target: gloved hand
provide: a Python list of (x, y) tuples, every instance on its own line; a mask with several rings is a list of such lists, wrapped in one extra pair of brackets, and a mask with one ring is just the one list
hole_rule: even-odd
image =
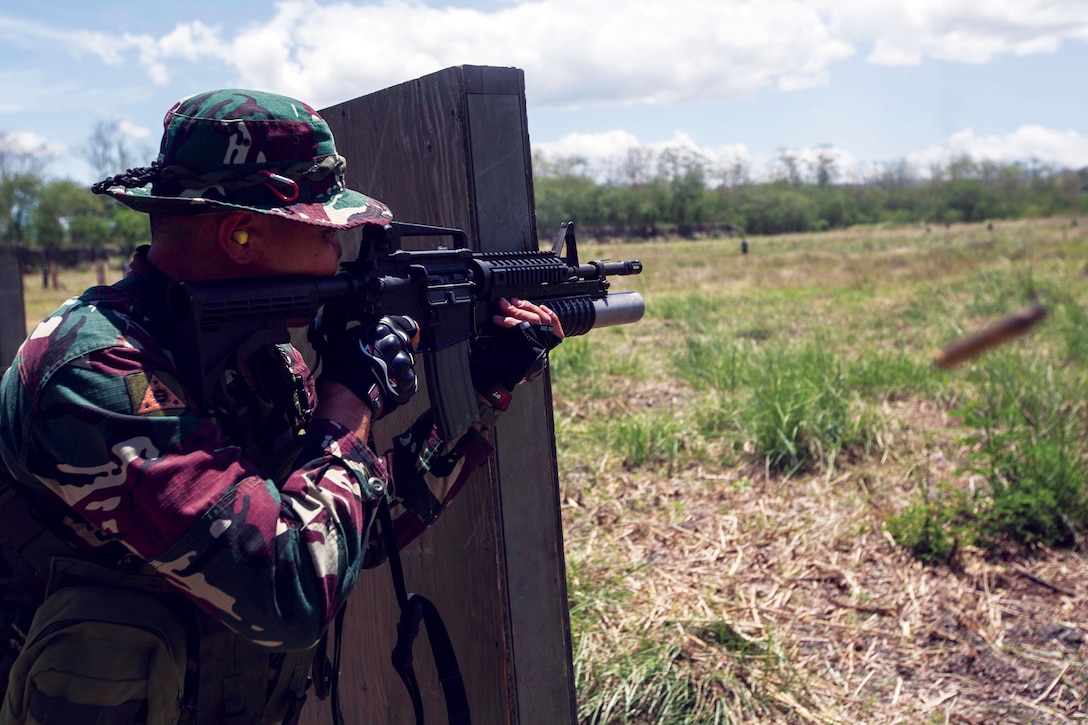
[(471, 372), (475, 389), (488, 405), (504, 412), (510, 404), (514, 388), (521, 383), (538, 378), (547, 368), (548, 362), (547, 353), (561, 342), (562, 338), (555, 334), (552, 325), (545, 323), (534, 324), (523, 320), (512, 327), (499, 328), (494, 337), (481, 339), (470, 358)]
[(329, 380), (342, 384), (370, 406), (373, 420), (378, 420), (410, 400), (419, 386), (414, 368), (413, 341), (419, 330), (418, 324), (408, 316), (385, 316), (372, 325), (361, 325), (329, 335), (327, 339), (319, 333), (310, 337), (321, 358), (322, 371), (318, 381)]

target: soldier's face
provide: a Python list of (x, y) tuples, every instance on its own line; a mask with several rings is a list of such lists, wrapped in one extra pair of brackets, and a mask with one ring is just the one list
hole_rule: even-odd
[(336, 230), (302, 223), (263, 214), (255, 219), (257, 238), (251, 237), (251, 243), (259, 244), (259, 255), (255, 262), (256, 267), (250, 270), (260, 276), (295, 274), (318, 276), (331, 275), (337, 272), (342, 249)]

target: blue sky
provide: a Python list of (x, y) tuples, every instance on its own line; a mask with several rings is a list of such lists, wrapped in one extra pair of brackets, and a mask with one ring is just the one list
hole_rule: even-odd
[(783, 153), (805, 162), (821, 152), (833, 154), (844, 178), (863, 178), (885, 165), (905, 162), (920, 175), (955, 154), (1077, 168), (1088, 165), (1088, 98), (1078, 86), (1088, 63), (1088, 3), (1078, 0), (671, 0), (667, 3), (644, 0), (486, 0), (347, 2), (310, 0), (93, 3), (25, 0), (0, 11), (0, 150), (36, 148), (51, 156), (46, 172), (88, 183), (97, 179), (80, 154), (96, 121), (116, 121), (128, 132), (141, 163), (153, 159), (165, 110), (180, 97), (211, 88), (240, 87), (280, 91), (322, 108), (450, 66), (464, 64), (515, 66), (525, 69), (530, 130), (534, 150), (551, 157), (580, 156), (605, 177), (631, 149), (690, 148), (718, 167), (741, 164), (755, 176), (773, 175)]

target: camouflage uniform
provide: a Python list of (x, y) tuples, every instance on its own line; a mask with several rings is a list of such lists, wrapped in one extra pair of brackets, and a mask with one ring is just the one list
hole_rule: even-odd
[[(361, 440), (332, 420), (302, 421), (307, 429), (290, 475), (277, 482), (225, 434), (223, 426), (192, 405), (149, 308), (164, 295), (167, 279), (140, 257), (122, 286), (95, 288), (68, 303), (38, 326), (21, 348), (0, 389), (5, 424), (0, 442), (3, 459), (14, 476), (35, 489), (51, 491), (95, 531), (93, 543), (119, 542), (244, 638), (271, 649), (303, 649), (314, 645), (352, 587), (375, 502), (384, 489), (384, 466)], [(283, 361), (305, 385), (308, 407), (312, 409), (314, 385), (297, 350), (282, 346)]]
[[(314, 383), (300, 353), (289, 345), (268, 346), (226, 370), (207, 410), (195, 401), (164, 326), (166, 278), (139, 250), (125, 279), (113, 286), (93, 288), (67, 302), (33, 331), (0, 384), (0, 455), (14, 478), (31, 494), (46, 521), (55, 522), (80, 559), (106, 565), (111, 571), (154, 572), (188, 603), (200, 625), (200, 660), (223, 648), (262, 655), (270, 671), (283, 666), (284, 659), (267, 653), (304, 651), (307, 666), (314, 646), (343, 605), (364, 563), (379, 560), (367, 538), (381, 497), (391, 501), (400, 546), (429, 526), (491, 448), (474, 430), (455, 447), (439, 439), (425, 415), (383, 460), (352, 432), (334, 421), (314, 418)], [(336, 154), (328, 127), (311, 108), (293, 99), (246, 91), (219, 91), (184, 99), (168, 112), (158, 162), (105, 181), (94, 188), (140, 210), (199, 213), (245, 209), (336, 229), (389, 221), (391, 214), (383, 204), (343, 186), (344, 160)], [(218, 696), (201, 692), (199, 723), (225, 722)], [(273, 691), (273, 676), (257, 671), (254, 689)], [(273, 714), (244, 722), (279, 722), (285, 708), (276, 703)], [(385, 471), (398, 470), (399, 496)]]

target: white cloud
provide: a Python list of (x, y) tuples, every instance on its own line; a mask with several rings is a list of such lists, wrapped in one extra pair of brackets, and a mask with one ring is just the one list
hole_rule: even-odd
[[(174, 75), (173, 69), (181, 65), (178, 60), (192, 62), (207, 61), (232, 62), (229, 51), (225, 48), (218, 29), (209, 27), (199, 21), (177, 24), (174, 29), (159, 39), (146, 34), (123, 34), (117, 46), (126, 51), (135, 50), (138, 56), (138, 62), (155, 85), (166, 86)], [(119, 57), (114, 63), (125, 62)]]
[[(723, 100), (771, 88), (788, 91), (828, 84), (834, 63), (862, 50), (872, 64), (911, 65), (930, 58), (980, 64), (1001, 56), (1055, 52), (1062, 42), (1088, 40), (1088, 3), (1066, 0), (766, 0), (756, 4), (739, 0), (674, 0), (668, 4), (637, 0), (530, 0), (485, 11), (463, 7), (434, 7), (406, 0), (373, 3), (282, 0), (266, 19), (230, 32), (195, 21), (181, 24), (162, 37), (125, 36), (111, 58), (109, 46), (82, 33), (69, 36), (114, 63), (133, 51), (153, 81), (160, 84), (184, 70), (184, 62), (212, 61), (234, 67), (239, 85), (280, 91), (322, 107), (456, 64), (515, 66), (525, 70), (530, 104), (555, 107)], [(35, 32), (44, 35), (51, 31), (35, 25)]]
[(616, 157), (624, 155), (632, 148), (641, 148), (642, 144), (635, 135), (623, 130), (616, 129), (600, 133), (569, 133), (555, 142), (533, 143), (533, 151), (552, 157), (579, 157), (589, 159), (600, 159)]
[(53, 149), (53, 151), (64, 150), (55, 144), (51, 144), (47, 139), (33, 132), (11, 132), (9, 133), (0, 133), (0, 142), (6, 150), (21, 153), (30, 153)]
[(724, 183), (732, 185), (746, 181), (762, 181), (788, 176), (787, 158), (804, 180), (813, 180), (821, 163), (832, 172), (834, 182), (857, 182), (870, 178), (880, 170), (875, 165), (862, 163), (847, 150), (824, 145), (810, 148), (782, 148), (773, 157), (751, 153), (745, 144), (732, 144), (709, 147), (701, 146), (686, 133), (678, 130), (669, 138), (645, 142), (627, 131), (617, 129), (595, 134), (581, 133), (569, 134), (554, 142), (533, 144), (533, 153), (546, 163), (556, 163), (559, 168), (585, 174), (598, 181), (624, 182), (649, 178), (662, 171), (658, 164), (666, 152), (678, 154), (682, 163), (684, 159), (699, 160), (711, 183)]
[(921, 169), (927, 169), (934, 165), (944, 166), (952, 159), (966, 155), (976, 161), (988, 160), (1002, 162), (1040, 163), (1060, 167), (1080, 168), (1088, 166), (1088, 138), (1075, 130), (1055, 130), (1036, 125), (1025, 125), (1008, 134), (1000, 135), (977, 136), (972, 129), (966, 129), (951, 135), (944, 145), (931, 147), (911, 154), (907, 159), (911, 164)]
[(1054, 52), (1063, 42), (1088, 42), (1088, 3), (1076, 0), (761, 0), (758, 4), (745, 0), (529, 0), (492, 4), (488, 11), (465, 7), (435, 7), (411, 0), (357, 1), (282, 0), (247, 25), (226, 28), (189, 20), (161, 36), (127, 34), (112, 38), (100, 32), (63, 30), (34, 21), (0, 14), (0, 39), (11, 44), (40, 42), (95, 55), (110, 64), (136, 63), (159, 86), (186, 72), (188, 62), (232, 67), (239, 85), (288, 93), (322, 107), (456, 64), (515, 66), (526, 70), (529, 104), (555, 107), (724, 100), (768, 89), (790, 91), (828, 84), (834, 64), (860, 51), (876, 65), (913, 65), (930, 58), (980, 64), (1001, 56)]
[(880, 65), (915, 65), (927, 59), (934, 59), (970, 63), (985, 63), (1003, 55), (1024, 55), (1055, 52), (1063, 40), (1084, 40), (1088, 35), (1088, 5), (1078, 0), (947, 0), (822, 0), (818, 3), (835, 35), (872, 47), (866, 59)]
[(13, 133), (0, 133), (0, 176), (11, 174), (33, 174), (37, 173), (63, 151), (62, 147), (48, 142), (36, 134), (25, 132), (15, 132)]
[[(445, 7), (413, 0), (281, 0), (244, 24), (216, 25), (196, 19), (178, 24), (167, 33), (108, 36), (99, 32), (65, 30), (0, 13), (0, 41), (14, 48), (36, 45), (92, 55), (123, 70), (128, 80), (143, 74), (162, 87), (190, 75), (207, 77), (209, 68), (222, 83), (287, 93), (321, 108), (454, 65), (473, 64), (524, 68), (530, 107), (575, 108), (622, 105), (637, 113), (640, 104), (678, 105), (738, 99), (765, 91), (790, 92), (831, 83), (838, 63), (855, 55), (875, 64), (902, 66), (933, 59), (982, 64), (1001, 57), (1055, 52), (1063, 43), (1088, 43), (1088, 4), (1080, 0), (701, 0), (492, 0), (480, 8), (452, 6), (473, 0), (450, 0)], [(969, 130), (910, 157), (916, 164), (960, 146), (1006, 158), (1036, 157), (1072, 165), (1082, 164), (1084, 139), (1075, 133), (1025, 127), (1004, 136), (976, 137)], [(575, 134), (543, 147), (551, 153), (610, 159), (686, 143), (681, 136), (643, 142), (622, 129), (602, 134)], [(93, 108), (78, 88), (59, 88), (57, 83), (19, 83), (9, 71), (0, 71), (0, 113), (30, 111), (46, 99)], [(719, 163), (745, 164), (754, 174), (773, 174), (779, 157), (754, 157), (744, 146), (696, 150)], [(869, 173), (844, 150), (835, 162), (843, 175)], [(797, 159), (810, 163), (819, 150), (799, 149)], [(146, 138), (151, 132), (135, 127), (135, 137)], [(623, 173), (615, 161), (606, 173)]]
[(463, 64), (514, 66), (525, 69), (530, 103), (554, 106), (680, 102), (734, 97), (774, 86), (790, 89), (827, 83), (827, 65), (854, 53), (852, 43), (832, 36), (824, 19), (801, 0), (763, 0), (757, 12), (749, 3), (684, 0), (668, 4), (611, 0), (548, 0), (506, 5), (492, 12), (390, 0), (379, 4), (319, 3), (314, 0), (280, 1), (266, 21), (230, 33), (195, 22), (180, 24), (163, 37), (126, 35), (117, 45), (124, 55), (135, 53), (151, 79), (160, 85), (184, 69), (184, 62), (208, 60), (233, 66), (241, 86), (264, 88), (294, 95), (320, 107), (448, 67)]
[(127, 120), (121, 119), (118, 122), (119, 131), (124, 138), (138, 139), (136, 140), (148, 138), (152, 133), (151, 129), (135, 124)]

